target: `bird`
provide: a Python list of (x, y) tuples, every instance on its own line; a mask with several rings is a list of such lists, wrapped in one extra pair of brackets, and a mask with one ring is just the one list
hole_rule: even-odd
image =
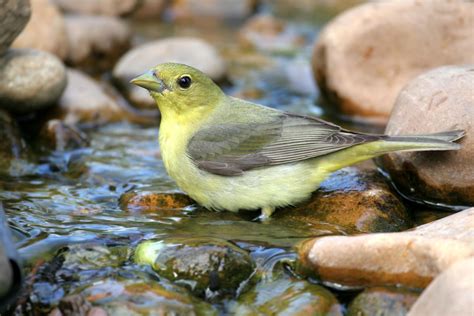
[(199, 204), (210, 210), (237, 212), (241, 210), (261, 210), (261, 220), (268, 220), (277, 208), (296, 205), (308, 199), (326, 177), (334, 171), (377, 156), (397, 151), (433, 151), (456, 150), (461, 147), (456, 141), (464, 136), (464, 130), (455, 130), (426, 135), (394, 136), (370, 134), (351, 131), (316, 117), (289, 113), (226, 95), (206, 74), (188, 65), (175, 63), (162, 63), (129, 81), (147, 90), (156, 103), (161, 113), (161, 121), (159, 129), (159, 140), (161, 155), (166, 171), (181, 189)]

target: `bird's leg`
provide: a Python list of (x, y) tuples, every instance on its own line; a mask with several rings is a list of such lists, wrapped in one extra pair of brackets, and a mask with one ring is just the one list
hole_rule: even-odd
[(262, 207), (261, 210), (260, 220), (263, 221), (268, 221), (275, 210), (275, 208), (274, 207), (266, 206), (264, 207)]

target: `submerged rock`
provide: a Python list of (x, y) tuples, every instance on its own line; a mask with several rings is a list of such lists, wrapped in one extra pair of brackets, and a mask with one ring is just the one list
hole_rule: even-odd
[(29, 0), (0, 0), (0, 30), (2, 30), (0, 34), (0, 56), (9, 48), (11, 44), (14, 40), (20, 33), (23, 29), (27, 23), (30, 17), (31, 13), (31, 9), (29, 4)]
[(282, 315), (303, 316), (312, 315), (343, 316), (342, 307), (332, 293), (323, 287), (318, 285), (310, 284), (309, 282), (288, 277), (285, 277), (274, 280), (268, 281), (262, 281), (256, 286), (239, 297), (236, 304), (231, 305), (231, 311), (232, 315), (244, 316), (263, 315)]
[(347, 316), (366, 316), (379, 315), (402, 316), (406, 315), (419, 296), (419, 292), (412, 291), (407, 289), (397, 288), (376, 287), (367, 289), (358, 295), (350, 304), (347, 312)]
[(173, 212), (180, 211), (187, 207), (194, 205), (196, 202), (191, 199), (188, 195), (181, 193), (170, 193), (148, 192), (127, 192), (121, 196), (119, 202), (122, 209), (130, 211), (153, 212), (159, 213), (169, 211)]
[(284, 221), (289, 223), (298, 222), (305, 226), (317, 225), (321, 223), (328, 223), (339, 226), (341, 230), (347, 233), (374, 232), (389, 232), (405, 230), (412, 226), (412, 221), (402, 202), (393, 192), (382, 176), (375, 170), (364, 170), (353, 167), (348, 167), (333, 173), (328, 179), (324, 181), (308, 202), (295, 207), (290, 207), (277, 211), (272, 217), (272, 221), (277, 222)]
[(45, 51), (53, 54), (64, 60), (68, 52), (68, 44), (65, 24), (62, 15), (56, 7), (50, 0), (30, 0), (32, 13), (31, 18), (26, 27), (12, 44), (14, 48), (30, 48)]
[(401, 92), (396, 102), (385, 132), (390, 135), (415, 134), (426, 134), (451, 130), (460, 129), (466, 131), (466, 136), (458, 142), (462, 147), (459, 151), (436, 152), (430, 152), (394, 153), (381, 157), (380, 161), (398, 188), (406, 195), (418, 200), (444, 204), (459, 205), (474, 205), (474, 110), (473, 99), (474, 65), (469, 66), (448, 66), (435, 69), (421, 75), (410, 82)]
[(89, 123), (102, 123), (119, 121), (123, 119), (123, 110), (113, 98), (106, 94), (99, 84), (86, 74), (80, 71), (68, 68), (67, 72), (68, 84), (64, 93), (58, 103), (59, 107), (60, 116), (66, 124)]
[(125, 90), (126, 94), (132, 103), (140, 107), (151, 108), (155, 108), (156, 104), (145, 89), (138, 87), (129, 83), (131, 79), (141, 74), (160, 63), (169, 62), (183, 63), (199, 69), (208, 75), (214, 80), (219, 80), (224, 77), (226, 70), (224, 61), (220, 56), (217, 50), (210, 44), (199, 38), (185, 37), (172, 37), (151, 42), (138, 46), (126, 53), (119, 61), (116, 65), (113, 71), (114, 78), (121, 87)]
[(202, 297), (210, 293), (216, 293), (220, 295), (235, 294), (240, 285), (249, 279), (254, 270), (254, 265), (248, 253), (236, 246), (223, 240), (210, 238), (168, 238), (160, 241), (147, 241), (140, 244), (136, 249), (134, 258), (136, 263), (150, 265), (159, 275), (187, 288), (197, 295)]
[(90, 301), (104, 309), (110, 315), (213, 315), (217, 315), (217, 311), (209, 304), (193, 297), (185, 290), (177, 286), (156, 281), (152, 282), (148, 282), (137, 279), (124, 279), (120, 280), (110, 279), (105, 279), (91, 284), (81, 291)]
[(407, 82), (419, 74), (431, 68), (448, 64), (461, 64), (474, 63), (473, 45), (474, 41), (474, 11), (469, 1), (385, 1), (368, 3), (354, 8), (340, 15), (324, 28), (315, 46), (313, 57), (313, 71), (324, 96), (345, 114), (363, 117), (385, 123), (389, 116), (397, 95)]
[(65, 67), (59, 59), (48, 53), (36, 50), (22, 49), (10, 49), (0, 60), (0, 107), (14, 113), (18, 113), (23, 114), (49, 107), (57, 101), (63, 92), (67, 82)]
[(401, 284), (409, 287), (424, 288), (437, 276), (456, 262), (474, 255), (474, 207), (431, 223), (420, 226), (411, 231), (395, 233), (384, 233), (353, 236), (331, 236), (318, 238), (301, 243), (298, 247), (299, 257), (299, 271), (304, 274), (318, 277), (325, 281), (354, 286), (370, 286), (393, 285)]
[(73, 0), (52, 0), (61, 10), (72, 13), (86, 14), (97, 15), (118, 16), (125, 15), (132, 13), (136, 8), (141, 0), (99, 0), (101, 1), (93, 0), (83, 0), (79, 1)]
[(131, 32), (127, 24), (121, 20), (115, 17), (102, 16), (72, 15), (65, 18), (69, 47), (68, 53), (66, 57), (66, 62), (70, 65), (81, 68), (94, 73), (111, 69), (118, 59), (130, 46)]
[(423, 316), (428, 315), (433, 316), (456, 315), (472, 315), (474, 303), (474, 284), (473, 280), (474, 272), (474, 257), (456, 263), (440, 275), (425, 289), (408, 314), (408, 316)]
[(0, 109), (0, 173), (3, 173), (3, 170), (8, 169), (13, 161), (18, 159), (25, 158), (26, 154), (26, 146), (24, 141), (21, 136), (17, 125), (15, 120), (6, 112)]

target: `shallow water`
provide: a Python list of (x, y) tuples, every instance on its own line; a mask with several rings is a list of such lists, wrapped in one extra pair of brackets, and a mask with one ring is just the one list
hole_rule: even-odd
[[(39, 159), (28, 166), (27, 174), (19, 177), (0, 177), (0, 195), (21, 256), (25, 259), (26, 266), (34, 266), (38, 260), (52, 258), (58, 250), (68, 245), (79, 243), (105, 244), (109, 246), (127, 245), (133, 248), (142, 239), (157, 239), (174, 236), (219, 238), (235, 242), (244, 249), (250, 250), (255, 261), (259, 263), (264, 275), (271, 275), (277, 262), (295, 259), (290, 247), (305, 238), (332, 234), (344, 234), (337, 228), (323, 222), (320, 227), (308, 229), (296, 226), (264, 224), (254, 220), (259, 215), (255, 213), (236, 214), (211, 212), (194, 207), (162, 213), (131, 212), (120, 208), (119, 197), (126, 192), (137, 191), (173, 192), (179, 190), (167, 175), (159, 156), (158, 126), (143, 126), (126, 123), (118, 123), (87, 131), (92, 141), (90, 146), (79, 150), (41, 154)], [(235, 38), (236, 25), (217, 27), (211, 24), (197, 28), (193, 25), (168, 26), (154, 22), (140, 23), (132, 22), (133, 28), (137, 32), (136, 43), (167, 35), (199, 35), (213, 42), (220, 49), (230, 66), (229, 81), (223, 88), (230, 94), (243, 96), (260, 103), (293, 112), (322, 116), (325, 112), (317, 105), (318, 93), (312, 80), (309, 64), (312, 43), (321, 25), (307, 23), (291, 24), (306, 40), (306, 44), (302, 49), (277, 53), (259, 53), (239, 50)], [(119, 269), (125, 271), (142, 270), (129, 260), (123, 263)], [(380, 131), (379, 127), (364, 126), (365, 130)], [(297, 69), (295, 73), (288, 73), (287, 68)]]

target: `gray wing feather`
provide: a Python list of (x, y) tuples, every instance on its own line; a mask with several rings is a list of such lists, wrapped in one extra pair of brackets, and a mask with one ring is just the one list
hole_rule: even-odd
[(379, 139), (384, 136), (354, 133), (344, 130), (337, 126), (315, 118), (286, 114), (282, 114), (272, 120), (263, 123), (247, 124), (237, 124), (215, 125), (201, 130), (193, 136), (188, 145), (187, 153), (200, 169), (216, 174), (226, 176), (234, 176), (241, 175), (245, 171), (260, 167), (292, 163), (324, 155), (366, 142)]

